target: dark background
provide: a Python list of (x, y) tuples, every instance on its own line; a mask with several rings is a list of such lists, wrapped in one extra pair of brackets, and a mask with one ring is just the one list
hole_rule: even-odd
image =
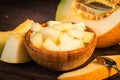
[[(55, 13), (59, 0), (0, 0), (0, 30), (1, 30), (11, 29), (11, 27), (13, 28), (20, 24), (21, 23), (28, 18), (41, 23), (46, 21), (49, 20), (54, 20)], [(3, 27), (7, 27), (8, 28), (3, 28)]]
[[(5, 31), (14, 29), (17, 26), (27, 19), (31, 19), (37, 22), (41, 23), (45, 22), (49, 20), (54, 20), (56, 9), (59, 2), (59, 0), (0, 0), (0, 31)], [(56, 80), (57, 76), (62, 73), (60, 72), (55, 72), (45, 69), (38, 65), (33, 61), (29, 62), (30, 63), (20, 64), (13, 64), (5, 63), (1, 61), (0, 62), (0, 80)], [(92, 56), (88, 61), (86, 64), (87, 64), (97, 56), (100, 55), (107, 55), (120, 54), (120, 46), (118, 45), (116, 45), (111, 47), (103, 49), (96, 49)], [(117, 74), (109, 78), (105, 79), (106, 80), (119, 80), (120, 78), (120, 74)]]

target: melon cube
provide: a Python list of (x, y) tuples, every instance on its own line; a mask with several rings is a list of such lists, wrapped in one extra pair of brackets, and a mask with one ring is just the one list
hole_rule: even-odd
[(61, 31), (65, 31), (69, 29), (73, 29), (74, 28), (72, 24), (73, 23), (62, 23), (60, 24), (54, 24), (53, 27), (54, 28)]
[(68, 29), (68, 34), (73, 37), (75, 38), (82, 39), (84, 34), (84, 31), (77, 30), (73, 29), (69, 30)]
[(48, 50), (55, 51), (59, 51), (60, 50), (58, 46), (49, 38), (47, 38), (44, 42), (42, 46), (44, 46), (42, 47)]
[(33, 23), (31, 27), (31, 31), (37, 32), (42, 30), (40, 29), (44, 28), (38, 23)]
[(66, 42), (68, 43), (60, 44), (58, 45), (61, 51), (69, 51), (74, 50), (79, 48), (83, 48), (84, 46), (84, 42), (83, 44), (82, 40), (77, 39), (73, 39), (73, 40)]
[(65, 33), (61, 34), (61, 36), (59, 38), (60, 44), (63, 44), (68, 42), (69, 41), (73, 40), (73, 37), (70, 36), (66, 33)]
[(84, 22), (81, 22), (77, 23), (73, 24), (73, 25), (75, 28), (76, 29), (82, 31), (86, 30), (86, 27)]
[(40, 32), (33, 32), (30, 37), (30, 42), (35, 46), (39, 48), (40, 48), (43, 42), (42, 33)]
[(61, 22), (59, 21), (48, 21), (47, 23), (47, 27), (53, 27), (54, 24), (61, 24)]
[(47, 40), (45, 39), (49, 38), (56, 43), (58, 42), (58, 39), (61, 33), (59, 30), (54, 29), (50, 27), (47, 27), (42, 30), (41, 31), (41, 32), (43, 36), (43, 40)]
[(88, 43), (93, 39), (94, 35), (94, 33), (85, 31), (84, 34), (83, 39), (82, 39), (84, 43)]

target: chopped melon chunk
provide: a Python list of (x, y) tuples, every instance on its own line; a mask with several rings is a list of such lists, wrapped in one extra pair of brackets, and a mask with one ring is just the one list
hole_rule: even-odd
[(58, 46), (49, 38), (48, 38), (44, 41), (43, 45), (43, 49), (44, 48), (48, 50), (55, 51), (60, 51)]
[(37, 47), (40, 48), (43, 42), (42, 33), (40, 32), (35, 32), (37, 33), (32, 33), (30, 38), (30, 42), (33, 44), (35, 44), (33, 45)]

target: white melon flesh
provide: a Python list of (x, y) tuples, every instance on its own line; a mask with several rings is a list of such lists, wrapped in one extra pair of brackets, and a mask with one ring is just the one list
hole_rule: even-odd
[(93, 20), (85, 20), (86, 25), (90, 27), (94, 30), (96, 31), (97, 36), (103, 35), (103, 33), (105, 33), (109, 31), (115, 27), (116, 26), (118, 26), (116, 25), (120, 23), (120, 9), (118, 9), (118, 10), (114, 12), (114, 13), (109, 16), (105, 18), (100, 20), (95, 20), (97, 21)]
[(53, 25), (57, 24), (61, 24), (61, 22), (59, 21), (48, 21), (47, 23), (47, 27), (53, 27)]
[(96, 34), (98, 37), (97, 47), (101, 47), (99, 48), (104, 47), (108, 47), (113, 45), (119, 43), (120, 39), (120, 34), (119, 36), (120, 30), (119, 26), (120, 28), (120, 8), (117, 10), (109, 16), (103, 19), (97, 21), (93, 20), (86, 20), (85, 23), (86, 25), (93, 29), (96, 33)]
[(82, 39), (84, 43), (88, 43), (93, 39), (94, 35), (94, 33), (85, 31), (84, 34), (83, 38)]
[(5, 46), (1, 55), (1, 59), (0, 57), (1, 61), (3, 61), (9, 63), (24, 63), (30, 61), (31, 59), (26, 51), (25, 46), (24, 48), (24, 43), (23, 42), (24, 38), (23, 35), (25, 34), (19, 34), (15, 33), (13, 34), (14, 33), (10, 34), (10, 35), (7, 40)]
[[(73, 71), (67, 72), (60, 75), (59, 75), (57, 79), (60, 80), (102, 80), (111, 76), (117, 73), (113, 68), (109, 68), (101, 64), (99, 64), (95, 61), (97, 60), (93, 60), (93, 61), (83, 68), (78, 69)], [(119, 61), (120, 57), (119, 55), (115, 55), (113, 56), (105, 56), (108, 57), (116, 61), (117, 63), (118, 68), (120, 68), (120, 59)]]
[(33, 23), (31, 26), (31, 31), (37, 32), (42, 30), (40, 29), (44, 28), (38, 23)]
[(5, 44), (8, 38), (11, 33), (24, 33), (28, 31), (31, 27), (31, 26), (34, 21), (33, 21), (29, 19), (26, 20), (15, 28), (14, 30), (10, 31), (0, 31), (0, 56), (2, 52)]
[(75, 15), (73, 7), (74, 7), (75, 1), (76, 0), (61, 0), (61, 2), (59, 4), (57, 8), (56, 15), (55, 19), (58, 21), (59, 21), (63, 20), (61, 21), (70, 20), (68, 19), (72, 20), (70, 19), (74, 20), (78, 19), (79, 20), (77, 15)]
[(84, 32), (83, 31), (75, 30), (68, 30), (68, 34), (73, 37), (78, 39), (82, 39), (84, 34)]
[(63, 23), (59, 24), (55, 24), (54, 23), (53, 28), (61, 31), (65, 31), (69, 29), (73, 29), (75, 27), (70, 23)]
[(43, 40), (47, 40), (45, 39), (49, 38), (55, 42), (56, 43), (57, 43), (59, 36), (61, 32), (60, 31), (50, 27), (47, 27), (42, 30), (41, 31), (41, 32), (43, 36)]
[(41, 46), (43, 42), (42, 33), (40, 32), (35, 32), (31, 34), (30, 38), (30, 42), (35, 46), (39, 48), (41, 48)]
[(60, 51), (59, 47), (50, 39), (48, 38), (44, 41), (43, 45), (43, 49), (44, 48), (51, 51)]
[(61, 34), (59, 38), (60, 44), (64, 44), (68, 42), (69, 41), (73, 40), (73, 37), (70, 36), (66, 33), (62, 33), (64, 34)]
[(59, 46), (61, 51), (69, 51), (81, 48), (85, 47), (84, 46), (84, 45), (82, 41), (83, 40), (76, 39), (72, 39), (74, 40), (69, 40), (69, 41), (63, 44), (57, 45)]

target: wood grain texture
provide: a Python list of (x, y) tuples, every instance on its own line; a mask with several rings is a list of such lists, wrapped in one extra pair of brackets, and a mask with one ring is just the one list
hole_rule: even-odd
[[(59, 0), (1, 0), (0, 3), (0, 31), (12, 30), (13, 29), (21, 23), (28, 18), (40, 23), (46, 22), (46, 21), (50, 20), (54, 20), (55, 13)], [(38, 65), (34, 61), (28, 62), (30, 63), (20, 64), (11, 64), (5, 63), (1, 61), (0, 62), (0, 80), (40, 80), (44, 79), (45, 80), (56, 80), (57, 76), (63, 72), (54, 72), (46, 69)], [(91, 58), (82, 66), (79, 67), (83, 67), (96, 57), (96, 56), (101, 55), (109, 55), (120, 54), (120, 46), (118, 45), (116, 45), (111, 47), (102, 49), (96, 49)], [(120, 74), (117, 74), (113, 76), (106, 79), (104, 80), (119, 80), (120, 78)]]

